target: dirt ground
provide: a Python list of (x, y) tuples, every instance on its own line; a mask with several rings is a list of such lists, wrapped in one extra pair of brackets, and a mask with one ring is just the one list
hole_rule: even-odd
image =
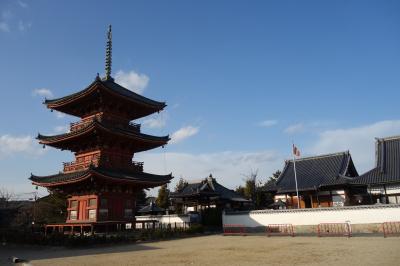
[(381, 236), (371, 237), (355, 237), (351, 238), (339, 237), (322, 238), (314, 237), (268, 237), (260, 235), (254, 236), (229, 236), (213, 235), (175, 240), (91, 248), (83, 249), (51, 248), (47, 247), (28, 247), (4, 246), (0, 247), (0, 265), (8, 265), (7, 258), (14, 256), (31, 260), (31, 264), (35, 266), (47, 266), (94, 265), (98, 266), (105, 265), (211, 265), (341, 265), (400, 265), (400, 237), (385, 238)]

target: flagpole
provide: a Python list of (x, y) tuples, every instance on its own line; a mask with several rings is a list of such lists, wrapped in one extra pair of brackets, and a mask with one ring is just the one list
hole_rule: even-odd
[(293, 158), (294, 174), (295, 178), (296, 192), (297, 197), (297, 201), (298, 209), (300, 209), (300, 201), (298, 189), (297, 177), (296, 168), (295, 156), (296, 156), (294, 152), (294, 142), (293, 144), (292, 150)]

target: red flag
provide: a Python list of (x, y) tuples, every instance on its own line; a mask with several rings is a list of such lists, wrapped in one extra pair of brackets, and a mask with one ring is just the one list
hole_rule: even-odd
[(300, 157), (300, 151), (293, 143), (293, 155), (298, 156), (296, 157)]

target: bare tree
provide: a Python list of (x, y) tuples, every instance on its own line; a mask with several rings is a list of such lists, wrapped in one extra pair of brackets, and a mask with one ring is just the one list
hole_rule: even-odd
[(245, 197), (249, 199), (253, 202), (255, 201), (255, 197), (257, 185), (258, 168), (257, 170), (255, 170), (251, 169), (250, 173), (246, 175), (244, 175), (245, 177), (245, 182), (244, 193)]
[(10, 200), (15, 197), (15, 194), (11, 191), (4, 187), (1, 187), (0, 190), (0, 207), (7, 207)]

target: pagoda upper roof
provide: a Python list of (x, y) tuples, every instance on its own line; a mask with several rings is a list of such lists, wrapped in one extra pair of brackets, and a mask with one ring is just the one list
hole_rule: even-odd
[[(82, 117), (80, 109), (73, 107), (82, 106), (82, 102), (88, 101), (92, 101), (93, 97), (98, 97), (100, 91), (110, 95), (116, 97), (118, 100), (118, 104), (125, 105), (130, 111), (130, 118), (131, 120), (146, 116), (162, 110), (166, 107), (166, 103), (153, 100), (145, 97), (127, 89), (115, 82), (113, 78), (103, 79), (96, 77), (95, 81), (91, 83), (88, 87), (78, 92), (56, 99), (45, 99), (44, 103), (48, 108), (72, 115)], [(105, 102), (111, 97), (103, 97), (103, 102)]]
[(135, 152), (143, 151), (155, 148), (161, 146), (166, 145), (169, 140), (169, 136), (164, 136), (160, 137), (143, 134), (137, 131), (120, 128), (112, 126), (111, 125), (102, 123), (94, 119), (93, 121), (78, 129), (70, 132), (57, 135), (49, 136), (38, 134), (37, 138), (40, 144), (48, 145), (53, 147), (72, 150), (75, 150), (71, 147), (79, 143), (76, 140), (77, 138), (87, 136), (90, 134), (97, 134), (100, 132), (104, 132), (111, 135), (115, 136), (119, 136), (129, 140), (135, 141), (144, 145), (135, 145)]
[(122, 170), (109, 169), (101, 167), (90, 167), (89, 169), (81, 171), (69, 173), (61, 173), (53, 175), (45, 176), (36, 176), (32, 174), (30, 178), (33, 184), (45, 187), (55, 187), (70, 184), (81, 182), (90, 178), (99, 178), (107, 180), (113, 181), (113, 183), (122, 183), (141, 184), (145, 187), (154, 187), (162, 185), (167, 183), (173, 178), (171, 174), (165, 175), (158, 175), (142, 172), (138, 172)]

